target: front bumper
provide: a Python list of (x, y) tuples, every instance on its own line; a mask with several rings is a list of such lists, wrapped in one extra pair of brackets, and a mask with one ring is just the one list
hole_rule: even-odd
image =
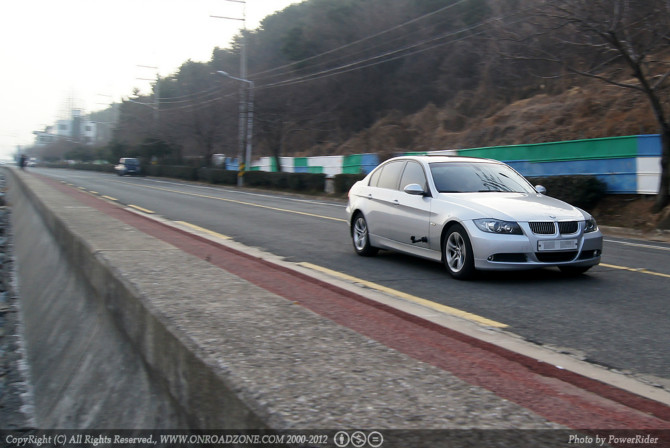
[(496, 270), (527, 269), (557, 266), (587, 267), (599, 264), (602, 255), (603, 237), (600, 231), (584, 233), (584, 222), (580, 222), (577, 233), (565, 235), (556, 233), (552, 235), (542, 235), (534, 234), (527, 223), (519, 223), (524, 235), (503, 235), (484, 232), (477, 228), (473, 222), (469, 221), (464, 223), (470, 237), (474, 253), (475, 268), (483, 270)]

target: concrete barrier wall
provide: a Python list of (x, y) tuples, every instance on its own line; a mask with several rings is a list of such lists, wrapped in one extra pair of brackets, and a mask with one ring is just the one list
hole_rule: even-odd
[(170, 401), (153, 382), (140, 357), (122, 343), (124, 339), (92, 287), (78, 272), (60, 249), (28, 199), (19, 194), (12, 194), (13, 209), (13, 223), (19, 281), (26, 342), (34, 397), (35, 422), (41, 427), (49, 428), (90, 427), (91, 422), (99, 422), (104, 427), (155, 424), (146, 417), (158, 415), (174, 415)]
[[(18, 287), (25, 329), (24, 335), (34, 399), (35, 422), (39, 428), (131, 428), (264, 428), (264, 424), (230, 389), (228, 384), (201, 359), (199, 347), (188, 346), (169, 322), (128, 279), (127, 272), (144, 268), (173, 270), (164, 263), (206, 269), (199, 261), (71, 199), (50, 189), (25, 173), (5, 169), (10, 180), (9, 199), (11, 205)], [(159, 258), (163, 261), (162, 266), (153, 262)]]
[[(508, 428), (508, 422), (495, 414), (477, 412), (494, 405), (501, 415), (514, 415), (513, 421), (545, 428), (552, 425), (534, 413), (459, 379), (444, 369), (419, 360), (301, 306), (289, 290), (288, 299), (253, 284), (110, 216), (119, 210), (100, 212), (98, 200), (76, 191), (66, 194), (27, 172), (8, 170), (18, 273), (18, 291), (23, 308), (27, 357), (35, 399), (35, 423), (39, 428), (106, 429), (276, 429), (383, 428), (436, 429), (457, 428), (465, 424), (490, 428)], [(415, 313), (481, 334), (482, 330), (416, 304)], [(374, 314), (380, 305), (363, 305), (350, 296), (348, 283), (340, 296), (328, 299), (331, 307), (344, 300), (343, 310), (353, 306)], [(300, 276), (285, 279), (299, 281), (317, 296), (336, 294), (332, 286), (308, 280), (303, 267)], [(296, 266), (250, 248), (242, 249), (291, 271)], [(412, 305), (377, 292), (375, 300), (411, 309)], [(455, 403), (462, 403), (462, 415), (446, 420), (444, 416), (452, 414)], [(222, 249), (213, 258), (229, 256), (241, 247)], [(155, 230), (163, 225), (132, 217)], [(378, 319), (399, 319), (395, 313), (387, 312)], [(264, 264), (271, 278), (275, 269)], [(278, 289), (292, 289), (282, 282)], [(434, 335), (429, 326), (422, 330)]]

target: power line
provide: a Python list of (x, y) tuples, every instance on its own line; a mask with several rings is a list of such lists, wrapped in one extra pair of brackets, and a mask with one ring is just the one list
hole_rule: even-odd
[(384, 35), (407, 26), (448, 10), (469, 0), (460, 0), (455, 3), (446, 6), (403, 23), (374, 34), (355, 41), (327, 51), (320, 54), (287, 64), (279, 67), (256, 73), (253, 75), (254, 79), (262, 79), (262, 75), (274, 72), (282, 69), (296, 66), (301, 64), (336, 52)]
[[(492, 22), (510, 17), (498, 17), (485, 20), (477, 24), (424, 39), (387, 50), (377, 54), (356, 60), (341, 63), (337, 66), (274, 82), (258, 83), (264, 79), (268, 80), (292, 73), (281, 70), (318, 59), (386, 35), (391, 32), (427, 19), (463, 3), (469, 0), (461, 0), (452, 4), (410, 20), (382, 31), (317, 55), (257, 73), (253, 76), (256, 83), (255, 89), (266, 89), (299, 84), (360, 70), (432, 50), (439, 47), (481, 35), (484, 31), (480, 31), (455, 39), (451, 39), (445, 42), (440, 41), (474, 31)], [(172, 97), (160, 98), (160, 103), (164, 111), (194, 110), (236, 95), (234, 94), (220, 95), (220, 88), (214, 87), (187, 95), (183, 95)], [(386, 40), (361, 50), (337, 56), (331, 59), (331, 63), (382, 47), (401, 39), (406, 40), (408, 35), (404, 34), (390, 40)], [(145, 103), (133, 100), (128, 101), (152, 107), (154, 103)], [(410, 34), (414, 34), (427, 30), (423, 26)], [(329, 61), (321, 61), (317, 65), (324, 65)], [(440, 23), (432, 23), (433, 28)]]
[(167, 97), (163, 96), (160, 98), (161, 102), (166, 102), (168, 103), (173, 102), (177, 103), (186, 101), (190, 101), (195, 96), (206, 96), (220, 92), (220, 86), (212, 87), (205, 90), (195, 92), (183, 95), (180, 95), (172, 97)]
[[(224, 98), (232, 96), (232, 94), (222, 96), (220, 86), (186, 95), (171, 97), (163, 97), (159, 98), (159, 103), (161, 107), (161, 110), (168, 110), (177, 108), (180, 105), (189, 105), (195, 103), (210, 101), (215, 101)], [(128, 98), (126, 101), (136, 104), (147, 106), (155, 109), (156, 102), (146, 102), (135, 100)], [(213, 98), (212, 95), (216, 95)], [(163, 106), (168, 106), (167, 108)]]
[(447, 44), (467, 39), (483, 33), (482, 31), (462, 37), (462, 38), (435, 44), (423, 49), (416, 48), (429, 44), (451, 37), (472, 31), (494, 21), (500, 20), (500, 18), (492, 18), (470, 27), (450, 32), (414, 43), (363, 59), (345, 64), (318, 72), (312, 73), (273, 83), (257, 85), (257, 89), (277, 87), (291, 85), (320, 79), (370, 67), (434, 49)]
[[(301, 71), (305, 71), (308, 69), (315, 69), (319, 66), (327, 66), (330, 64), (336, 64), (347, 63), (347, 61), (365, 54), (370, 54), (376, 50), (383, 51), (383, 48), (389, 48), (398, 41), (405, 42), (413, 35), (417, 35), (425, 31), (428, 28), (419, 28), (415, 30), (380, 42), (353, 52), (341, 54), (329, 59), (322, 61), (312, 61), (312, 64), (304, 65), (300, 67)], [(257, 83), (266, 80), (266, 83), (271, 79), (294, 74), (293, 70), (274, 73), (268, 76), (254, 77)], [(436, 27), (450, 19), (445, 17), (442, 22), (431, 24), (432, 27)]]

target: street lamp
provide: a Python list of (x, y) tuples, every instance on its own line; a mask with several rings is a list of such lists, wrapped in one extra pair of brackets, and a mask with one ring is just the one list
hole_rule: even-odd
[[(254, 99), (254, 82), (246, 79), (235, 77), (224, 71), (216, 71), (217, 74), (242, 82), (247, 83), (249, 92), (247, 102), (246, 147), (246, 153), (243, 163), (241, 159), (242, 154), (239, 155), (238, 168), (238, 186), (243, 186), (244, 184), (243, 178), (246, 168), (251, 166), (252, 143), (253, 127)], [(243, 100), (241, 97), (241, 103)]]

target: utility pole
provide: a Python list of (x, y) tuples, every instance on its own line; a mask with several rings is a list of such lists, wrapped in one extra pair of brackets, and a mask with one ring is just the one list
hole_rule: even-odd
[[(248, 126), (249, 120), (245, 119), (248, 113), (247, 108), (248, 101), (246, 99), (247, 92), (250, 88), (241, 83), (239, 91), (240, 100), (239, 105), (238, 144), (238, 175), (237, 186), (244, 186), (244, 176), (247, 166), (251, 164), (251, 160), (247, 160), (244, 156), (245, 150), (245, 120)], [(243, 23), (241, 46), (240, 65), (240, 79), (247, 80), (247, 56), (246, 41), (247, 37), (246, 20), (246, 0), (225, 0), (223, 1), (242, 4), (243, 8), (242, 14), (242, 18), (218, 16), (209, 16), (213, 18), (240, 21)], [(248, 141), (246, 146), (251, 145)], [(248, 128), (246, 134), (250, 133)]]
[[(250, 165), (252, 156), (253, 122), (254, 106), (254, 82), (246, 79), (235, 77), (223, 71), (218, 71), (217, 74), (248, 84), (248, 96), (246, 133), (246, 152), (245, 159), (247, 164)], [(242, 186), (239, 180), (244, 176), (238, 176), (238, 185)]]
[[(156, 84), (154, 90), (154, 126), (156, 130), (156, 134), (158, 132), (160, 121), (160, 114), (159, 110), (160, 100), (160, 76), (158, 72), (158, 67), (152, 66), (140, 65), (136, 66), (140, 68), (152, 69), (156, 70)], [(143, 78), (136, 78), (139, 80), (149, 81), (153, 81), (153, 79)]]
[(116, 122), (115, 115), (115, 104), (112, 95), (102, 94), (98, 93), (97, 96), (99, 96), (108, 98), (108, 102), (104, 103), (95, 103), (98, 105), (102, 105), (107, 106), (108, 113), (104, 115), (104, 121), (95, 121), (96, 126), (95, 131), (94, 141), (97, 145), (102, 142), (106, 143), (111, 141), (112, 129)]

